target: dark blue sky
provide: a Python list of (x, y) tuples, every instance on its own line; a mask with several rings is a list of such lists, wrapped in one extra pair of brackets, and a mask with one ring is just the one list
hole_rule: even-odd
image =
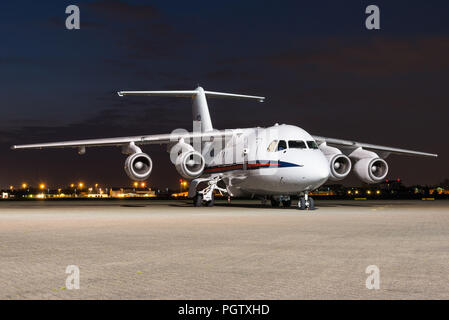
[[(215, 128), (267, 126), (277, 122), (298, 125), (314, 134), (440, 153), (438, 160), (392, 156), (388, 159), (391, 166), (391, 177), (401, 177), (407, 184), (435, 183), (449, 177), (448, 109), (449, 103), (449, 3), (445, 1), (221, 1), (16, 1), (0, 4), (1, 70), (1, 86), (0, 151), (2, 162), (0, 169), (0, 185), (46, 182), (51, 185), (66, 184), (80, 180), (117, 185), (130, 184), (123, 170), (124, 156), (115, 148), (91, 149), (82, 158), (73, 150), (11, 151), (8, 146), (15, 144), (84, 138), (107, 137), (171, 132), (175, 128), (191, 128), (191, 102), (182, 99), (120, 98), (114, 93), (118, 90), (192, 89), (199, 83), (208, 90), (264, 95), (268, 101), (263, 104), (240, 101), (209, 101)], [(177, 185), (177, 175), (163, 147), (146, 147), (156, 164), (149, 183), (160, 187)], [(365, 7), (370, 4), (379, 5), (381, 12), (381, 31), (368, 31), (365, 27)], [(77, 4), (81, 11), (81, 30), (65, 30), (65, 7), (70, 4)]]

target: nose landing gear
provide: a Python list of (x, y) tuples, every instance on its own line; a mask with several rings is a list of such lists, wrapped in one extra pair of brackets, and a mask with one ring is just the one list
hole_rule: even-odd
[(313, 210), (315, 209), (314, 202), (313, 198), (308, 196), (308, 194), (307, 192), (303, 194), (305, 195), (300, 195), (299, 201), (298, 204), (298, 209), (301, 210)]

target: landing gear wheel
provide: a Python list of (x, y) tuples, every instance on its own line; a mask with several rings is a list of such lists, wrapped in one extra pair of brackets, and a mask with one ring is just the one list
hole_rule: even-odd
[(286, 200), (282, 201), (282, 203), (283, 207), (287, 208), (291, 206), (291, 200)]
[(201, 207), (202, 205), (202, 195), (200, 194), (196, 194), (193, 199), (193, 205), (196, 207)]
[(271, 200), (271, 206), (274, 207), (278, 207), (280, 206), (280, 202), (278, 200), (272, 199)]
[(308, 197), (308, 203), (309, 201), (308, 210), (315, 210), (314, 201), (315, 200), (311, 197)]
[(299, 198), (298, 207), (299, 210), (315, 210), (314, 202), (313, 198), (309, 196), (307, 201), (306, 202), (305, 197), (301, 197)]
[(214, 205), (214, 195), (212, 192), (211, 199), (211, 200), (206, 202), (207, 207), (213, 207)]
[(306, 204), (305, 199), (304, 197), (300, 197), (299, 200), (298, 205), (298, 209), (301, 210), (305, 210), (306, 208)]

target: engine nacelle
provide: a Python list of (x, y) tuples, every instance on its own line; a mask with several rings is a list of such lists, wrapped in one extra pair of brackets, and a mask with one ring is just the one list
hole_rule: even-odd
[(350, 172), (352, 167), (350, 158), (343, 154), (342, 154), (340, 150), (334, 147), (327, 146), (326, 144), (321, 144), (319, 147), (328, 160), (329, 162), (330, 170), (329, 179), (333, 181), (338, 181), (344, 179)]
[(187, 179), (193, 179), (199, 177), (203, 173), (205, 166), (205, 160), (203, 156), (198, 152), (194, 150), (189, 151), (180, 153), (176, 159), (175, 164), (176, 169), (181, 176)]
[(354, 166), (354, 171), (358, 178), (367, 183), (377, 183), (385, 179), (387, 175), (388, 171), (388, 165), (386, 161), (382, 159), (377, 157), (378, 158), (364, 158), (357, 161)]
[(350, 172), (352, 167), (351, 160), (346, 155), (342, 154), (338, 154), (334, 155), (330, 158), (328, 158), (330, 167), (330, 172), (329, 179), (334, 181), (338, 181), (343, 179), (348, 176)]
[(146, 180), (150, 176), (152, 169), (152, 159), (146, 154), (141, 152), (139, 153), (134, 153), (128, 156), (128, 158), (126, 159), (124, 168), (127, 175), (133, 180), (142, 181)]

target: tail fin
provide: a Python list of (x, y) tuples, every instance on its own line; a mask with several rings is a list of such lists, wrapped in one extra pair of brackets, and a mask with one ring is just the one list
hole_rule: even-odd
[(225, 93), (209, 91), (205, 91), (202, 87), (199, 87), (194, 90), (176, 91), (121, 91), (117, 92), (119, 96), (161, 96), (184, 97), (192, 97), (192, 111), (193, 119), (201, 122), (201, 129), (203, 132), (210, 131), (213, 129), (208, 107), (206, 96), (214, 98), (223, 98), (246, 99), (254, 99), (263, 102), (265, 98), (264, 97)]

